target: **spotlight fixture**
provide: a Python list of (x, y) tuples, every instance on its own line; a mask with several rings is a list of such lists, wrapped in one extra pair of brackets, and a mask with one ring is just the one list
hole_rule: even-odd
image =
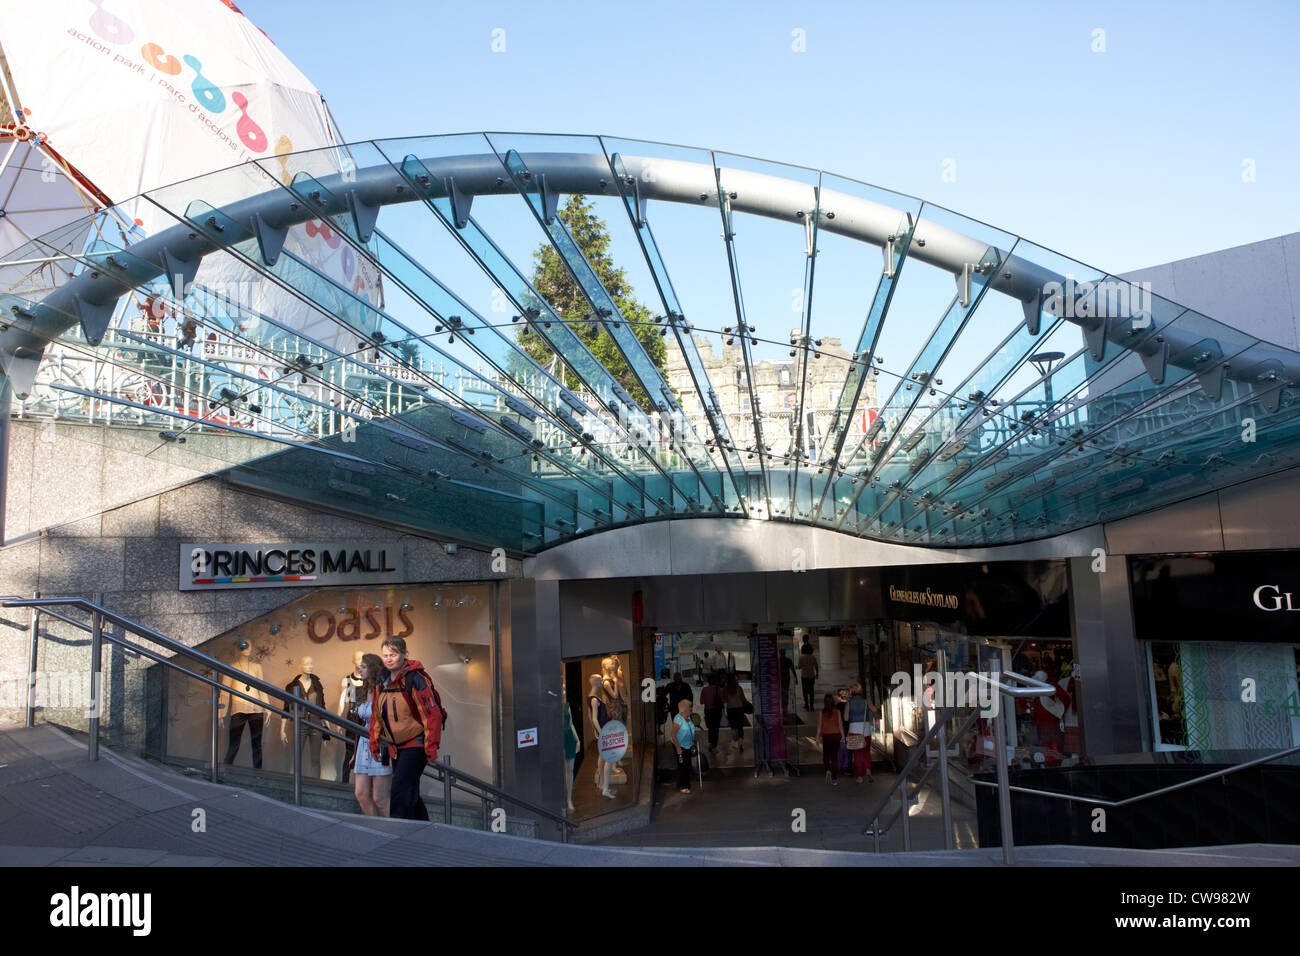
[(308, 615), (304, 608), (301, 605), (299, 608), (299, 619), (303, 621), (308, 620)]
[(468, 598), (466, 595), (462, 594), (458, 599), (456, 603), (456, 607), (460, 608), (465, 606), (468, 602)]
[(382, 609), (382, 604), (381, 597), (377, 596), (373, 605), (374, 610), (378, 611)]
[(443, 600), (443, 595), (439, 592), (435, 597), (433, 604), (433, 607), (436, 609), (441, 608)]
[(269, 625), (269, 630), (272, 635), (278, 635), (280, 628), (279, 624), (276, 620), (272, 619)]
[(404, 595), (404, 599), (401, 606), (401, 610), (408, 611), (412, 610), (412, 608), (409, 600), (409, 596)]
[(346, 613), (348, 609), (345, 601), (341, 599), (339, 609), (339, 614), (341, 615)]

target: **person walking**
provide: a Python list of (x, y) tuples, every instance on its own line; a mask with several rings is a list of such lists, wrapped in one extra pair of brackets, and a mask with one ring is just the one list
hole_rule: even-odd
[(815, 708), (814, 697), (815, 682), (819, 674), (819, 668), (810, 642), (805, 634), (801, 649), (798, 666), (801, 677), (802, 690), (804, 709), (811, 711)]
[(818, 733), (822, 746), (823, 766), (826, 772), (826, 781), (834, 786), (838, 786), (838, 760), (840, 743), (844, 738), (844, 722), (836, 703), (835, 695), (829, 694), (824, 695), (823, 707), (819, 716)]
[(735, 672), (728, 672), (727, 683), (723, 691), (723, 703), (726, 710), (728, 722), (735, 751), (738, 753), (743, 751), (744, 730), (746, 709), (749, 703), (736, 677)]
[(384, 732), (393, 769), (391, 787), (389, 817), (401, 819), (429, 820), (428, 814), (419, 792), (421, 776), (429, 761), (436, 760), (443, 727), (442, 709), (431, 679), (418, 660), (408, 658), (406, 641), (399, 637), (390, 637), (383, 642), (381, 649), (382, 662), (388, 673), (387, 681), (375, 686), (371, 697), (370, 750), (375, 759), (380, 759), (380, 728)]
[(674, 732), (671, 738), (677, 758), (677, 787), (682, 794), (691, 794), (690, 784), (692, 767), (690, 762), (695, 754), (695, 742), (696, 726), (692, 718), (692, 701), (683, 698), (678, 704), (678, 714), (673, 718)]
[(850, 696), (847, 712), (847, 734), (848, 746), (852, 754), (853, 772), (859, 785), (865, 780), (872, 781), (871, 766), (871, 725), (870, 714), (880, 712), (866, 697), (861, 683), (854, 683), (850, 689)]
[[(377, 760), (373, 757), (367, 740), (359, 735), (351, 762), (354, 780), (354, 794), (363, 813), (368, 816), (388, 816), (390, 811), (390, 796), (392, 777), (389, 754), (385, 748)], [(367, 728), (367, 738), (371, 722), (372, 708), (371, 698), (375, 687), (386, 682), (388, 675), (379, 656), (371, 653), (363, 654), (357, 673), (362, 682), (357, 694), (356, 720)]]
[(678, 712), (678, 704), (684, 699), (694, 702), (693, 692), (690, 686), (683, 678), (681, 672), (674, 672), (673, 681), (668, 686), (667, 690), (668, 694), (669, 714), (675, 716)]
[(793, 708), (793, 701), (790, 694), (797, 668), (793, 661), (789, 657), (785, 648), (781, 648), (779, 652), (780, 660), (780, 675), (782, 690), (782, 707), (789, 713)]
[(704, 711), (704, 718), (708, 733), (709, 754), (716, 753), (724, 704), (723, 695), (719, 674), (715, 671), (710, 677), (709, 685), (702, 691), (700, 701)]

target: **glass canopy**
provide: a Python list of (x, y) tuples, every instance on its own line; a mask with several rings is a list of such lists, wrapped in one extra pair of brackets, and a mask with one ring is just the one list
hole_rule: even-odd
[(796, 522), (865, 537), (939, 547), (999, 544), (1041, 538), (1132, 515), (1300, 461), (1300, 355), (1193, 312), (1130, 283), (935, 205), (827, 173), (704, 150), (600, 137), (494, 133), (362, 142), (236, 166), (145, 194), (175, 224), (147, 237), (111, 208), (33, 241), (0, 263), (6, 319), (0, 353), (20, 417), (65, 419), (135, 432), (139, 454), (398, 525), (526, 554), (611, 527), (661, 518), (727, 516)]

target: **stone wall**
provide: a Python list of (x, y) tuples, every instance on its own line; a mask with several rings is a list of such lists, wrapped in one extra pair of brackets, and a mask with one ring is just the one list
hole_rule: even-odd
[[(402, 548), (407, 583), (497, 580), (521, 575), (521, 561), (507, 558), (505, 573), (493, 573), (491, 553), (463, 546), (450, 555), (439, 540), (248, 493), (218, 477), (206, 477), (47, 528), (0, 549), (0, 595), (87, 596), (102, 591), (104, 606), (191, 647), (309, 593), (311, 589), (271, 588), (193, 592), (180, 592), (180, 544), (185, 541), (273, 542), (302, 541), (343, 541)], [(27, 609), (0, 609), (0, 717), (21, 719), (23, 694), (14, 689), (25, 685), (29, 646)], [(89, 670), (86, 634), (53, 619), (42, 618), (42, 671), (68, 675)], [(86, 455), (61, 470), (56, 456), (40, 467), (41, 480), (58, 486), (64, 496), (76, 495), (78, 481), (92, 481), (112, 456)], [(135, 473), (116, 476), (113, 488), (99, 487), (96, 495), (128, 497), (130, 491), (158, 481), (136, 455)], [(32, 502), (50, 492), (29, 486), (19, 492)], [(60, 436), (54, 447), (79, 439)], [(51, 508), (51, 513), (66, 514), (76, 508)]]

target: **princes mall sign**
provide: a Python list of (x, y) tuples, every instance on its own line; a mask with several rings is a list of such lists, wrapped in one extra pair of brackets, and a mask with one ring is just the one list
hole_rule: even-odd
[(291, 587), (338, 585), (374, 585), (399, 583), (405, 580), (403, 546), (399, 543), (303, 543), (278, 544), (184, 543), (180, 545), (180, 591), (240, 588)]

